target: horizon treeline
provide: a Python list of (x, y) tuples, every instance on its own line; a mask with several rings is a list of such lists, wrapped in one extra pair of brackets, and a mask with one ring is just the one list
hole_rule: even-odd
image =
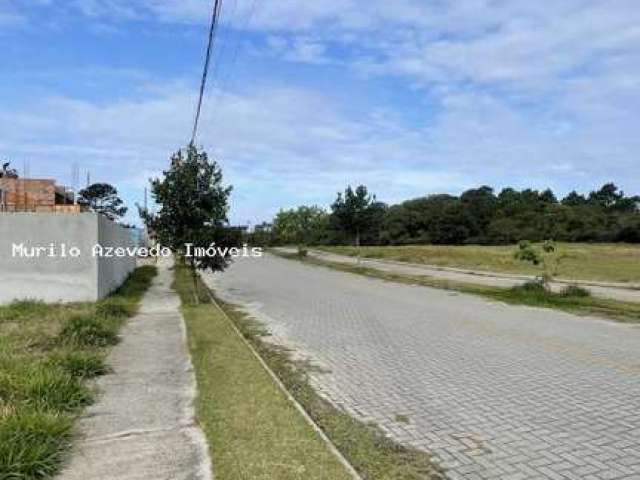
[[(628, 196), (613, 183), (608, 183), (585, 196), (573, 191), (560, 200), (550, 189), (542, 191), (530, 189), (519, 190), (507, 187), (497, 193), (489, 185), (468, 190), (458, 196), (446, 194), (434, 194), (408, 200), (391, 206), (377, 200), (362, 185), (355, 190), (363, 196), (356, 208), (359, 242), (364, 245), (436, 244), (451, 245), (475, 244), (492, 245), (512, 244), (524, 240), (536, 241), (551, 240), (571, 242), (619, 242), (640, 243), (640, 196)], [(255, 243), (267, 245), (298, 244), (343, 244), (354, 244), (354, 231), (341, 220), (340, 207), (343, 197), (341, 193), (329, 211), (315, 206), (304, 206), (279, 212), (272, 223), (257, 226), (252, 236)], [(354, 194), (350, 186), (345, 192), (346, 196)]]

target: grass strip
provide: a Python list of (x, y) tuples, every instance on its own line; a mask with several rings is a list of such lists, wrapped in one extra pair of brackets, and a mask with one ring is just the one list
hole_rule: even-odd
[(175, 288), (182, 300), (182, 310), (187, 326), (188, 340), (198, 385), (197, 412), (199, 421), (209, 441), (216, 477), (221, 480), (270, 479), (327, 479), (346, 480), (352, 478), (325, 444), (288, 400), (234, 330), (222, 313), (211, 303), (203, 286), (199, 293), (202, 303), (194, 304), (193, 282), (187, 269), (177, 264), (175, 268)]
[[(307, 264), (325, 267), (344, 272), (356, 274), (392, 282), (451, 290), (476, 295), (510, 304), (556, 309), (579, 315), (589, 315), (601, 317), (624, 323), (640, 323), (640, 303), (624, 302), (588, 296), (584, 296), (577, 291), (575, 295), (552, 292), (528, 287), (527, 284), (510, 288), (504, 288), (444, 280), (426, 276), (400, 274), (387, 272), (368, 267), (338, 263), (307, 256), (307, 257), (272, 250), (271, 253), (282, 258), (300, 261)], [(568, 289), (569, 293), (575, 289)]]
[[(189, 341), (199, 386), (198, 409), (199, 419), (210, 441), (217, 478), (224, 480), (253, 478), (270, 479), (335, 479), (350, 478), (329, 450), (277, 387), (223, 316), (210, 304), (193, 305), (192, 279), (178, 266), (176, 286), (181, 295), (189, 336)], [(427, 480), (445, 478), (427, 453), (404, 447), (392, 441), (375, 425), (364, 423), (337, 409), (318, 394), (309, 383), (309, 367), (294, 361), (287, 350), (268, 341), (268, 334), (262, 326), (235, 307), (218, 300), (220, 306), (292, 395), (364, 479), (389, 480)], [(206, 302), (207, 294), (201, 292), (199, 296)]]
[(87, 387), (85, 380), (108, 372), (105, 359), (109, 347), (117, 341), (117, 332), (128, 317), (134, 315), (141, 297), (150, 285), (156, 271), (154, 267), (143, 267), (136, 270), (119, 290), (103, 301), (91, 303), (48, 304), (32, 301), (19, 301), (0, 308), (0, 480), (32, 480), (52, 477), (59, 471), (73, 440), (73, 422), (83, 407), (92, 402), (93, 392)]

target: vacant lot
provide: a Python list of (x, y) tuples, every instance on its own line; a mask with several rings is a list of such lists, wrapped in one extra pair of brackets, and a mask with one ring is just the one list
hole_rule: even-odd
[(50, 477), (57, 472), (71, 443), (73, 420), (83, 407), (92, 402), (93, 393), (87, 386), (84, 380), (107, 372), (108, 368), (104, 361), (108, 348), (118, 341), (117, 332), (126, 319), (135, 313), (140, 298), (149, 285), (155, 273), (154, 267), (142, 267), (135, 272), (122, 288), (109, 298), (97, 303), (54, 304), (50, 305), (38, 302), (22, 301), (0, 308), (0, 479), (36, 479)]
[[(531, 274), (539, 273), (540, 269), (518, 261), (513, 256), (517, 246), (447, 246), (422, 245), (414, 246), (361, 247), (362, 257), (384, 259), (440, 266), (497, 272)], [(564, 257), (559, 267), (559, 277), (570, 279), (595, 280), (619, 282), (640, 282), (640, 246), (625, 244), (576, 244), (558, 243), (558, 253)], [(356, 255), (356, 247), (320, 247), (324, 250), (349, 255)]]

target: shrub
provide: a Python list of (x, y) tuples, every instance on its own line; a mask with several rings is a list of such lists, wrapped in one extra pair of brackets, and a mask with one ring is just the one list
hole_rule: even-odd
[(61, 463), (64, 450), (68, 447), (70, 441), (72, 424), (70, 419), (64, 416), (30, 410), (17, 412), (8, 411), (0, 414), (0, 478), (21, 480), (51, 477), (57, 472)]
[(568, 297), (581, 298), (590, 297), (592, 292), (584, 288), (580, 287), (576, 285), (568, 285), (562, 289), (560, 293), (563, 297)]
[(536, 251), (532, 243), (526, 240), (521, 240), (518, 245), (518, 248), (514, 254), (514, 258), (521, 261), (525, 262), (529, 262), (537, 266), (542, 262), (542, 258), (540, 254)]
[(118, 340), (116, 329), (108, 326), (98, 318), (90, 316), (76, 316), (69, 319), (59, 335), (59, 339), (64, 343), (80, 346), (88, 346), (103, 347), (116, 344)]
[(512, 290), (515, 290), (528, 293), (535, 293), (544, 294), (548, 292), (543, 282), (536, 280), (534, 281), (529, 281), (521, 285), (512, 288)]
[(109, 371), (102, 357), (98, 355), (86, 352), (78, 351), (71, 351), (60, 353), (53, 356), (49, 361), (50, 364), (61, 369), (73, 377), (84, 379), (106, 374)]

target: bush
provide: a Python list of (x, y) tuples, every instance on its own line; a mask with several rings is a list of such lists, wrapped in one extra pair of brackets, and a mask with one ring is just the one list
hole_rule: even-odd
[(542, 258), (539, 252), (536, 250), (531, 242), (527, 240), (521, 240), (518, 245), (518, 249), (514, 254), (514, 258), (521, 261), (525, 262), (529, 262), (537, 266), (542, 262)]
[(57, 472), (61, 463), (64, 450), (68, 447), (70, 441), (72, 424), (70, 419), (64, 416), (28, 410), (16, 413), (11, 411), (0, 412), (0, 478), (21, 480), (51, 477)]
[(118, 340), (115, 328), (106, 326), (99, 318), (88, 316), (76, 316), (70, 318), (59, 334), (59, 338), (63, 343), (81, 346), (88, 346), (103, 347), (116, 344)]
[(61, 369), (73, 377), (84, 379), (106, 374), (108, 369), (102, 357), (98, 355), (86, 352), (76, 351), (78, 352), (70, 351), (71, 352), (60, 353), (53, 356), (49, 361), (50, 364)]
[(529, 293), (533, 293), (544, 294), (549, 293), (545, 286), (543, 282), (535, 280), (537, 281), (529, 281), (521, 285), (511, 288), (514, 290)]
[(568, 297), (581, 298), (590, 297), (592, 292), (584, 288), (580, 287), (576, 285), (568, 285), (562, 289), (560, 293), (563, 297)]

